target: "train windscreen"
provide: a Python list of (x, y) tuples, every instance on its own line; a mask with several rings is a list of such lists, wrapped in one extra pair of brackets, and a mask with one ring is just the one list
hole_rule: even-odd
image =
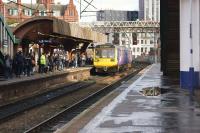
[(95, 54), (96, 58), (114, 58), (115, 56), (115, 52), (114, 48), (102, 48), (104, 49), (100, 48), (96, 48), (98, 49), (95, 49)]

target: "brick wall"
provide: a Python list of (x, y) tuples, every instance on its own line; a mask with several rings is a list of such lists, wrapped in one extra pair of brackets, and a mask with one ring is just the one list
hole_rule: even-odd
[[(68, 3), (66, 10), (65, 8), (64, 15), (62, 16), (56, 16), (56, 18), (65, 20), (67, 22), (77, 22), (78, 20), (78, 13), (76, 7), (73, 3), (73, 0), (70, 0), (69, 5)], [(11, 8), (6, 6), (6, 19), (11, 21), (13, 20), (14, 22), (14, 20), (18, 22), (21, 22), (32, 17), (33, 16), (27, 16), (23, 14), (25, 13), (21, 13), (21, 16), (19, 13), (17, 16), (13, 16), (9, 15), (8, 8)], [(53, 0), (48, 0), (47, 2), (49, 3), (44, 3), (45, 7), (47, 12), (50, 12), (51, 7)], [(0, 11), (3, 15), (3, 3), (1, 3), (1, 0), (0, 1)], [(48, 16), (52, 16), (52, 13), (47, 13)], [(19, 8), (18, 9), (22, 7), (20, 6), (18, 6), (14, 4), (17, 7), (15, 8)], [(11, 3), (12, 4), (13, 6), (13, 3)], [(64, 9), (59, 9), (62, 10)]]

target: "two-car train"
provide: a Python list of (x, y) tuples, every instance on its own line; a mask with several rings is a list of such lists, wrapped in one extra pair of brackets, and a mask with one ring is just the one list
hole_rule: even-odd
[(98, 72), (116, 72), (120, 70), (127, 69), (125, 68), (131, 67), (132, 59), (132, 54), (130, 49), (126, 48), (126, 47), (109, 44), (104, 44), (102, 45), (97, 45), (94, 50), (94, 63), (95, 71)]

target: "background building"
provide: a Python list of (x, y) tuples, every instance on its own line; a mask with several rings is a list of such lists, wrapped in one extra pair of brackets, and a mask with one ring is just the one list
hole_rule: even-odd
[[(97, 12), (97, 21), (134, 21), (138, 20), (138, 11), (128, 11), (112, 10), (101, 10)], [(108, 42), (114, 44), (122, 46), (125, 46), (132, 49), (133, 50), (133, 41), (134, 43), (132, 35), (134, 33), (112, 33), (108, 35)], [(133, 53), (133, 51), (131, 52)]]
[(139, 0), (139, 20), (144, 20), (144, 0)]
[[(157, 62), (157, 60), (159, 60), (160, 51), (158, 51), (159, 42), (160, 35), (158, 35), (154, 33), (138, 33), (137, 36), (137, 45), (134, 45), (134, 57), (136, 58), (138, 57), (142, 59), (147, 59), (151, 61), (153, 61), (153, 60)], [(142, 21), (155, 21), (160, 22), (160, 0), (139, 0), (139, 20)]]
[(97, 21), (136, 21), (138, 18), (138, 11), (128, 11), (112, 10), (101, 10), (97, 12)]
[[(34, 4), (30, 3), (21, 3), (21, 0), (16, 0), (16, 2), (12, 1), (8, 2), (4, 2), (0, 0), (0, 21), (1, 19), (0, 28), (0, 52), (3, 54), (8, 54), (12, 56), (18, 49), (23, 50), (26, 48), (28, 49), (25, 53), (29, 50), (30, 47), (37, 49), (39, 54), (38, 50), (39, 46), (38, 44), (31, 45), (34, 43), (27, 39), (28, 35), (21, 40), (17, 39), (17, 42), (16, 40), (12, 33), (6, 24), (8, 24), (10, 27), (14, 27), (23, 21), (27, 19), (29, 19), (35, 16), (44, 16), (55, 17), (59, 19), (61, 19), (67, 22), (77, 22), (78, 20), (78, 13), (74, 4), (72, 0), (69, 1), (69, 4), (65, 5), (57, 4), (54, 3), (54, 0), (42, 0), (36, 1), (38, 2)], [(16, 43), (20, 43), (20, 47), (16, 45), (13, 45)], [(5, 25), (4, 20), (7, 20)], [(30, 45), (28, 44), (33, 43)]]
[(153, 21), (160, 21), (160, 0), (145, 0), (144, 3), (144, 20)]
[[(143, 60), (148, 60), (152, 62), (157, 60), (156, 58), (158, 52), (157, 53), (159, 35), (157, 35), (153, 33), (114, 33), (109, 35), (109, 42), (115, 44), (126, 46), (132, 50), (133, 57), (136, 58)], [(141, 21), (160, 21), (160, 0), (139, 0), (139, 11), (128, 11), (108, 10), (102, 10), (98, 12), (97, 13), (97, 21), (137, 21), (138, 19)], [(131, 13), (130, 17), (127, 17), (130, 15), (127, 15)]]
[(77, 22), (78, 20), (78, 13), (76, 9), (76, 7), (73, 2), (73, 0), (69, 0), (69, 4), (65, 5), (57, 4), (54, 3), (54, 0), (40, 0), (35, 4), (28, 3), (30, 4), (25, 3), (21, 3), (21, 0), (17, 0), (16, 4), (15, 2), (13, 2), (3, 3), (2, 0), (0, 0), (0, 12), (3, 14), (5, 14), (6, 19), (8, 23), (8, 24), (17, 23), (21, 22), (32, 17), (33, 16), (53, 16), (57, 18), (62, 19), (68, 22)]
[(144, 60), (148, 61), (153, 62), (155, 58), (155, 44), (157, 44), (157, 40), (156, 36), (153, 35), (155, 34), (149, 33), (137, 33), (137, 44), (133, 45), (133, 57), (138, 59), (139, 60)]

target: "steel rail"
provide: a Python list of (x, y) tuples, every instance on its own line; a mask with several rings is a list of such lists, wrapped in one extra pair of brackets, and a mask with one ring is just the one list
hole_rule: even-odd
[(84, 82), (76, 82), (78, 83), (73, 83), (64, 87), (61, 87), (57, 89), (46, 92), (42, 94), (37, 95), (32, 97), (30, 97), (26, 99), (24, 99), (15, 103), (13, 103), (0, 107), (1, 112), (0, 113), (0, 122), (5, 122), (5, 121), (10, 119), (19, 114), (34, 108), (41, 106), (59, 98), (63, 96), (78, 90), (82, 88), (88, 87), (89, 86), (95, 83), (93, 82), (88, 83)]
[[(50, 128), (52, 127), (55, 127), (60, 123), (59, 120), (62, 120), (62, 123), (66, 121), (69, 121), (75, 117), (76, 116), (71, 116), (70, 112), (71, 113), (77, 112), (76, 110), (79, 109), (81, 110), (81, 113), (83, 111), (90, 106), (96, 102), (101, 98), (106, 95), (110, 92), (117, 88), (119, 86), (120, 86), (123, 81), (126, 81), (136, 75), (142, 68), (137, 70), (112, 84), (107, 86), (92, 94), (78, 102), (60, 112), (51, 117), (52, 118), (46, 119), (46, 120), (31, 128), (24, 132), (25, 133), (37, 133), (42, 132), (45, 130), (46, 133), (48, 131), (51, 132), (55, 129)], [(68, 120), (63, 120), (64, 117), (69, 117)], [(94, 103), (92, 102), (91, 104), (91, 101), (95, 101)], [(87, 105), (87, 107), (83, 107), (86, 105)], [(79, 114), (78, 112), (77, 114), (75, 115)]]

